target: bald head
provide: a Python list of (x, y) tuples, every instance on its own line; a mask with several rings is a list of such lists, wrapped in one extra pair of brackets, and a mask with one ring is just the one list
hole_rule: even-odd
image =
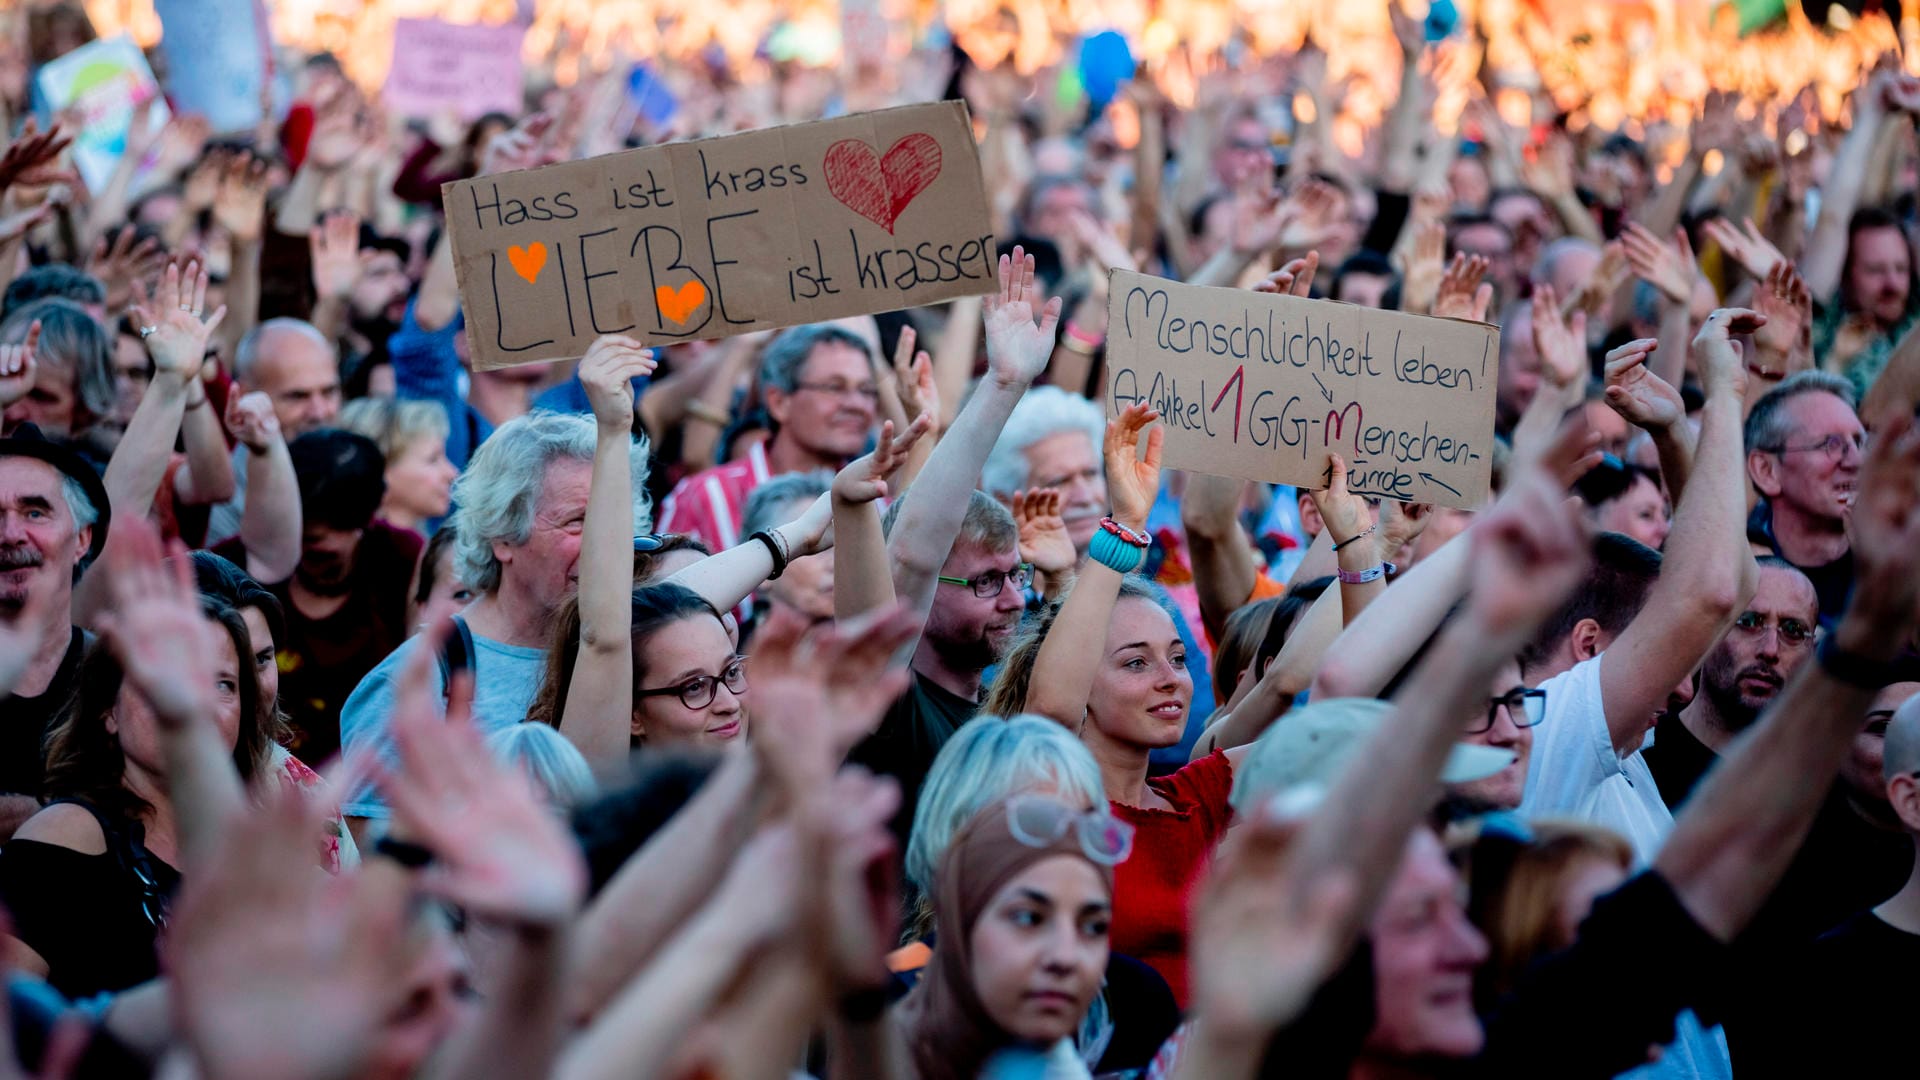
[(1887, 727), (1884, 745), (1883, 770), (1885, 779), (1890, 782), (1896, 777), (1920, 773), (1920, 694), (1916, 694), (1905, 701), (1895, 712)]
[(234, 377), (244, 390), (265, 392), (270, 398), (282, 431), (288, 440), (332, 423), (340, 410), (342, 396), (338, 365), (332, 343), (310, 323), (290, 318), (275, 318), (258, 325), (243, 338), (235, 354)]

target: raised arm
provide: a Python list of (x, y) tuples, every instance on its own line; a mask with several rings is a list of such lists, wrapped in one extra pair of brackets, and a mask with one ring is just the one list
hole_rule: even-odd
[(921, 620), (931, 609), (940, 572), (958, 534), (971, 491), (977, 486), (983, 465), (1013, 409), (1051, 356), (1062, 302), (1056, 297), (1041, 303), (1032, 258), (1017, 246), (1011, 259), (1003, 255), (999, 264), (999, 293), (986, 298), (984, 312), (989, 370), (934, 450), (896, 520), (887, 543), (896, 593)]
[(845, 466), (836, 476), (831, 489), (834, 538), (834, 600), (836, 617), (844, 619), (893, 605), (894, 595), (878, 501), (886, 496), (888, 489), (886, 477), (911, 455), (932, 426), (934, 416), (922, 411), (902, 435), (894, 437), (892, 421), (884, 422), (875, 451)]
[(1875, 71), (1866, 84), (1852, 96), (1852, 124), (1828, 170), (1820, 191), (1819, 212), (1799, 265), (1816, 303), (1831, 304), (1837, 299), (1849, 243), (1849, 224), (1858, 203), (1881, 127), (1890, 118), (1887, 97), (1896, 77), (1892, 71), (1883, 68)]
[(1237, 516), (1246, 484), (1243, 480), (1200, 473), (1189, 473), (1181, 502), (1182, 525), (1193, 567), (1195, 587), (1204, 626), (1209, 636), (1217, 640), (1224, 631), (1226, 618), (1249, 599), (1257, 583), (1258, 574), (1251, 556), (1252, 545)]
[[(1095, 559), (1089, 559), (1061, 608), (1036, 657), (1024, 710), (1051, 718), (1076, 731), (1084, 719), (1088, 701), (1105, 649), (1106, 634), (1124, 575)], [(1107, 424), (1103, 448), (1114, 521), (1136, 535), (1145, 535), (1146, 520), (1158, 491), (1164, 428), (1156, 426), (1146, 433), (1144, 458), (1136, 453), (1144, 430), (1160, 416), (1155, 410), (1136, 402)]]
[(221, 334), (222, 354), (231, 364), (242, 338), (257, 324), (261, 293), (261, 256), (263, 249), (269, 179), (267, 163), (242, 152), (232, 159), (220, 179), (212, 208), (214, 221), (228, 234), (232, 248), (225, 296), (231, 315)]
[(239, 534), (246, 551), (248, 574), (263, 582), (282, 582), (292, 575), (300, 555), (303, 523), (297, 476), (269, 397), (263, 392), (229, 396), (226, 421), (239, 443), (246, 446), (247, 493)]
[(1622, 236), (1625, 253), (1637, 276), (1653, 287), (1659, 295), (1660, 325), (1660, 349), (1654, 360), (1654, 373), (1677, 386), (1684, 376), (1686, 357), (1684, 341), (1691, 328), (1691, 302), (1698, 275), (1697, 263), (1686, 230), (1675, 228), (1673, 244), (1668, 244), (1637, 224), (1630, 223)]
[(596, 445), (579, 558), (579, 644), (559, 729), (597, 770), (616, 767), (628, 759), (632, 736), (632, 646), (631, 642), (634, 504), (632, 467), (634, 402), (631, 379), (653, 371), (654, 354), (626, 335), (603, 335), (592, 343), (577, 370), (596, 420)]
[(1683, 498), (1677, 505), (1661, 571), (1640, 613), (1603, 653), (1601, 683), (1606, 716), (1616, 751), (1624, 755), (1641, 745), (1653, 717), (1663, 711), (1672, 688), (1690, 674), (1753, 592), (1758, 573), (1745, 537), (1746, 489), (1742, 435), (1742, 404), (1746, 371), (1739, 346), (1729, 335), (1749, 332), (1761, 324), (1760, 316), (1744, 309), (1721, 309), (1714, 312), (1694, 341), (1693, 354), (1707, 398), (1700, 415), (1701, 428)]
[(1653, 339), (1637, 339), (1611, 350), (1605, 358), (1605, 402), (1628, 423), (1647, 431), (1655, 446), (1670, 500), (1679, 503), (1692, 468), (1692, 441), (1683, 399), (1673, 386), (1647, 369), (1647, 361), (1654, 344)]
[(674, 574), (667, 580), (693, 590), (723, 612), (736, 607), (792, 560), (826, 551), (833, 546), (829, 531), (833, 519), (831, 493), (824, 493), (794, 520), (769, 530), (784, 554), (778, 564), (764, 543), (749, 538), (736, 546), (703, 559)]
[(211, 505), (232, 499), (236, 489), (231, 453), (218, 411), (212, 405), (204, 373), (212, 368), (208, 365), (190, 388), (181, 425), (181, 444), (186, 456), (186, 467), (174, 474), (173, 492), (185, 505)]
[(1860, 495), (1849, 522), (1857, 577), (1849, 606), (1832, 635), (1821, 640), (1816, 662), (1804, 664), (1755, 725), (1736, 740), (1687, 803), (1655, 864), (1696, 920), (1719, 939), (1730, 940), (1752, 920), (1796, 854), (1860, 727), (1860, 719), (1920, 620), (1920, 432), (1903, 413), (1874, 438), (1860, 476)]
[(1392, 0), (1386, 6), (1402, 59), (1398, 95), (1387, 119), (1379, 171), (1381, 190), (1410, 195), (1416, 178), (1421, 140), (1427, 121), (1425, 77), (1420, 68), (1420, 60), (1426, 48), (1423, 23)]

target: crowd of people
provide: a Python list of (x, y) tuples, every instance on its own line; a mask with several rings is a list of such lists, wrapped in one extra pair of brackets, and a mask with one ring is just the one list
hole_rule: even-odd
[[(1025, 1077), (1720, 1078), (1907, 1075), (1920, 953), (1920, 292), (1914, 258), (1920, 81), (1890, 55), (1863, 76), (1830, 126), (1793, 101), (1709, 97), (1676, 161), (1536, 95), (1536, 124), (1512, 127), (1483, 95), (1440, 124), (1432, 27), (1389, 4), (1402, 88), (1357, 155), (1270, 92), (1327, 94), (1312, 47), (1286, 58), (1284, 86), (1210, 72), (1186, 109), (1142, 79), (1066, 118), (1047, 81), (952, 50), (937, 59), (975, 118), (1000, 251), (994, 292), (924, 308), (659, 348), (606, 334), (577, 361), (473, 371), (438, 185), (647, 143), (641, 119), (547, 87), (451, 138), (387, 118), (327, 53), (303, 59), (291, 111), (246, 134), (214, 136), (191, 114), (133, 134), (110, 183), (90, 191), (72, 169), (72, 121), (16, 121), (0, 149), (0, 705), (0, 1077), (794, 1077), (954, 1080)], [(1103, 401), (1110, 271), (1493, 323), (1500, 329), (1492, 497), (1475, 509), (1394, 502), (1352, 492), (1338, 451), (1317, 490), (1164, 469), (1157, 412)], [(798, 69), (770, 119), (806, 119), (847, 106)], [(24, 84), (5, 83), (2, 113), (25, 116)], [(32, 45), (43, 64), (85, 34)]]

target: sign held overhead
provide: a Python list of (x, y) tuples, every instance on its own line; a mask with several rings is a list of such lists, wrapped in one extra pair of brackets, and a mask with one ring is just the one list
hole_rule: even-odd
[(1139, 400), (1156, 407), (1167, 430), (1163, 461), (1171, 468), (1314, 488), (1327, 485), (1330, 454), (1339, 453), (1347, 464), (1349, 489), (1361, 494), (1470, 509), (1484, 505), (1490, 486), (1499, 346), (1497, 329), (1486, 324), (1377, 310), (1331, 301), (1189, 285), (1125, 271), (1113, 271), (1110, 284), (1106, 393), (1109, 415)]
[(649, 345), (712, 338), (933, 303), (996, 289), (997, 250), (970, 120), (963, 103), (943, 101), (706, 140), (671, 144), (448, 184), (442, 189), (474, 367), (479, 370), (578, 357), (600, 333), (627, 333)]

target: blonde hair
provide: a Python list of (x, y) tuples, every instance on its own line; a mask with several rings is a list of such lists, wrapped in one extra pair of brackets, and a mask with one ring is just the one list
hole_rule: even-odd
[(1490, 944), (1490, 955), (1478, 975), (1476, 993), (1482, 1001), (1494, 1001), (1513, 989), (1520, 976), (1538, 960), (1566, 946), (1560, 922), (1561, 899), (1574, 872), (1585, 862), (1599, 861), (1629, 872), (1633, 866), (1633, 852), (1627, 841), (1614, 831), (1582, 822), (1553, 820), (1530, 822), (1532, 836), (1529, 840), (1484, 831), (1454, 850), (1466, 853), (1471, 914)]
[(436, 402), (368, 397), (356, 399), (346, 404), (339, 413), (337, 426), (373, 440), (389, 465), (397, 455), (420, 439), (437, 439), (444, 442), (450, 431), (446, 411)]

